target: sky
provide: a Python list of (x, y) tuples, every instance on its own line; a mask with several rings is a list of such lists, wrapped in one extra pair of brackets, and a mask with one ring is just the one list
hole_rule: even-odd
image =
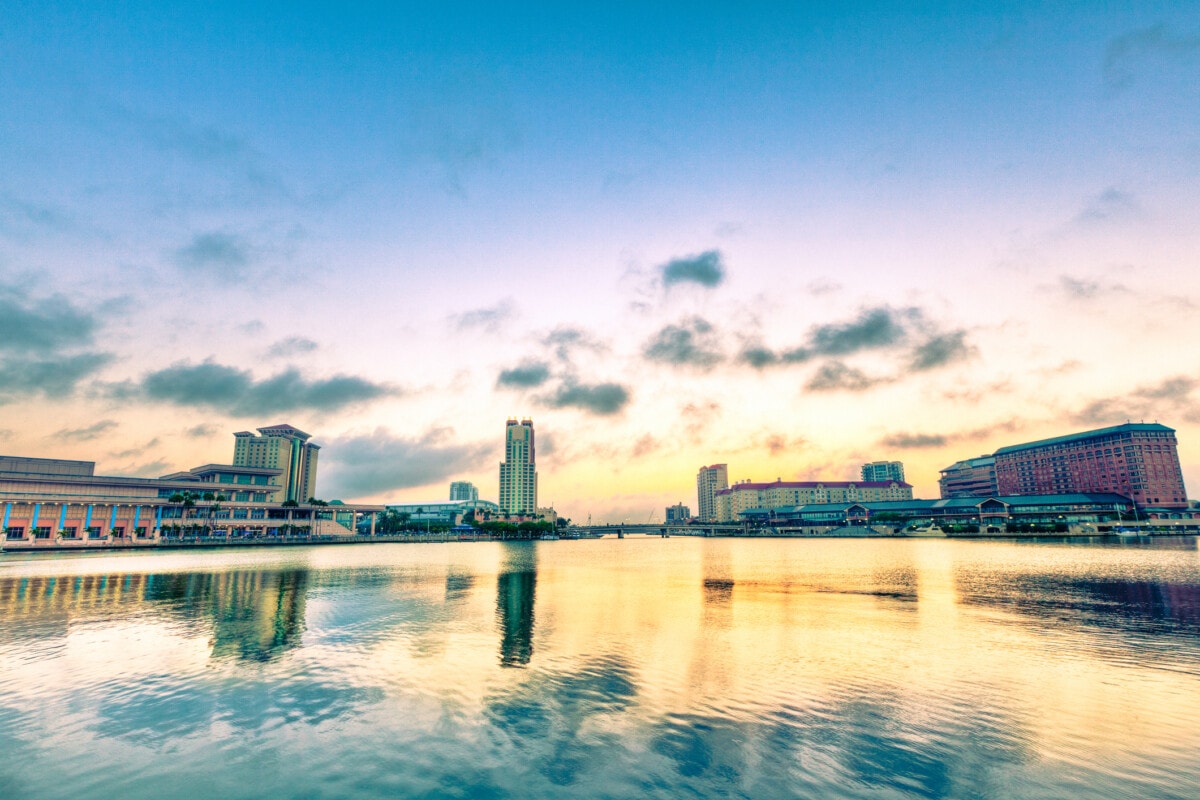
[(362, 502), (422, 502), (447, 498), (450, 480), (470, 480), (495, 501), (506, 418), (534, 419), (541, 502), (577, 521), (654, 521), (680, 500), (694, 509), (697, 468), (728, 462), (731, 480), (854, 480), (863, 461), (901, 459), (918, 497), (937, 497), (938, 469), (1006, 445), (1133, 420), (1158, 421), (1177, 429), (1186, 484), (1196, 496), (1200, 472), (1200, 3), (619, 3), (78, 3), (0, 2), (0, 454), (95, 460), (98, 473), (151, 476), (232, 458), (233, 432), (289, 422), (321, 443), (318, 495)]

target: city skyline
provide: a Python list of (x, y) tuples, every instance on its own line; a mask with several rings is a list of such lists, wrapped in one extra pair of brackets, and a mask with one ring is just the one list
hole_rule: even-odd
[(0, 120), (0, 455), (96, 460), (98, 473), (151, 477), (228, 459), (230, 432), (287, 419), (322, 442), (319, 495), (363, 502), (440, 498), (450, 480), (495, 487), (500, 420), (536, 418), (541, 501), (578, 520), (637, 518), (694, 497), (697, 467), (724, 462), (740, 480), (853, 480), (865, 462), (901, 460), (916, 497), (937, 497), (939, 470), (1005, 446), (1128, 421), (1162, 422), (1177, 430), (1185, 484), (1200, 485), (1200, 383), (1190, 324), (1200, 301), (1200, 9), (1165, 3), (1091, 11), (936, 4), (919, 15), (886, 3), (853, 3), (835, 10), (686, 7), (579, 9), (453, 5), (440, 10), (158, 5), (117, 10), (30, 3), (8, 13), (0, 41), (0, 103), (19, 112)]

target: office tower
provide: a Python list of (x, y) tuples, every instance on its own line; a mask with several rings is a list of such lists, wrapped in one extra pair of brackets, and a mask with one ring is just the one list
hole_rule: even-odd
[(505, 460), (500, 466), (499, 506), (502, 512), (510, 514), (535, 514), (537, 507), (537, 478), (535, 456), (535, 440), (532, 420), (524, 419), (519, 422), (511, 417), (506, 423), (505, 446)]
[(698, 514), (700, 521), (707, 522), (717, 521), (716, 495), (718, 491), (728, 488), (728, 469), (727, 464), (716, 464), (700, 468), (697, 476)]
[(892, 481), (905, 482), (903, 463), (898, 461), (877, 461), (861, 465), (861, 480), (865, 482), (888, 482)]
[(275, 484), (284, 487), (283, 496), (277, 499), (285, 501), (305, 502), (316, 495), (317, 464), (319, 445), (309, 442), (311, 435), (286, 424), (281, 424), (257, 429), (260, 435), (245, 431), (235, 433), (234, 466), (269, 468), (282, 470)]
[(474, 502), (479, 499), (478, 490), (471, 482), (463, 481), (455, 481), (450, 484), (450, 490), (449, 501), (461, 501)]
[(1120, 425), (1001, 448), (994, 453), (999, 495), (1051, 494), (1079, 492), (1113, 493), (1127, 497), (1140, 507), (1183, 509), (1188, 506), (1174, 430), (1158, 423), (1127, 423)]

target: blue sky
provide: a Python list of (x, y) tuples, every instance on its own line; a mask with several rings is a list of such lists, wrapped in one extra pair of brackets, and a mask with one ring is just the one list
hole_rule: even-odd
[[(505, 416), (532, 414), (545, 441), (542, 487), (566, 512), (620, 515), (690, 497), (696, 466), (727, 460), (736, 478), (850, 477), (857, 459), (903, 458), (921, 495), (933, 495), (939, 466), (1015, 441), (1147, 414), (1179, 429), (1188, 480), (1200, 480), (1194, 347), (1200, 146), (1200, 7), (1196, 4), (889, 3), (793, 4), (611, 4), (567, 8), (538, 4), (94, 4), (3, 3), (0, 36), (0, 301), (17, 317), (68, 332), (49, 345), (23, 333), (0, 345), (4, 452), (98, 459), (102, 469), (149, 474), (227, 457), (232, 430), (289, 420), (327, 443), (323, 486), (349, 498), (436, 499), (451, 478), (472, 478), (491, 497)], [(893, 334), (835, 354), (812, 349), (826, 331), (856, 330), (875, 311), (887, 315)], [(667, 265), (716, 253), (717, 281), (664, 281)], [(752, 366), (745, 352), (807, 349), (815, 356)], [(500, 376), (523, 365), (545, 366), (542, 383), (513, 386)], [(949, 341), (937, 365), (914, 369), (919, 348)], [(254, 403), (285, 386), (296, 401)], [(109, 422), (93, 439), (70, 435)]]

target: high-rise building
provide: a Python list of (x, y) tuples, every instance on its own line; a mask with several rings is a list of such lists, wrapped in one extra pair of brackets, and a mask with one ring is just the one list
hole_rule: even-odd
[(877, 461), (861, 465), (861, 480), (865, 482), (888, 482), (892, 481), (905, 482), (904, 467), (902, 462), (896, 461)]
[(257, 429), (260, 435), (245, 431), (235, 433), (234, 466), (253, 467), (281, 470), (275, 484), (284, 487), (283, 496), (278, 500), (302, 502), (316, 496), (317, 463), (320, 446), (310, 442), (311, 435), (286, 424), (282, 424)]
[(665, 522), (669, 524), (674, 523), (686, 523), (691, 517), (691, 513), (689, 508), (681, 503), (666, 508), (665, 513)]
[(996, 460), (994, 456), (986, 455), (980, 457), (962, 460), (940, 471), (939, 486), (941, 499), (968, 497), (994, 497), (999, 494), (996, 476)]
[(715, 464), (710, 466), (701, 467), (697, 475), (698, 515), (701, 522), (717, 522), (716, 493), (728, 487), (728, 464)]
[(1112, 493), (1127, 497), (1140, 507), (1183, 509), (1188, 506), (1174, 429), (1157, 423), (1127, 423), (1110, 427), (1001, 448), (994, 453), (998, 492), (1002, 495), (1052, 494), (1073, 492)]
[(510, 514), (535, 514), (537, 507), (537, 478), (535, 456), (535, 438), (532, 420), (524, 419), (519, 422), (511, 417), (506, 423), (505, 448), (505, 460), (500, 466), (499, 504), (501, 511)]
[(471, 482), (463, 481), (455, 481), (450, 484), (450, 488), (449, 501), (466, 501), (473, 502), (479, 499), (478, 489)]

